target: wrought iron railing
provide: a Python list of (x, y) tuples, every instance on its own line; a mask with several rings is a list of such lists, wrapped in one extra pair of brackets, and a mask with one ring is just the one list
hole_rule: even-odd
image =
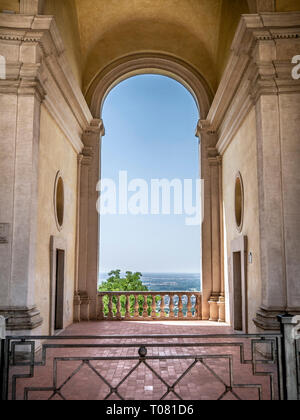
[(153, 321), (158, 320), (201, 320), (201, 298), (202, 296), (200, 292), (148, 292), (98, 292), (99, 306), (99, 314), (98, 318), (101, 320), (124, 320), (128, 321), (133, 320)]
[[(8, 337), (4, 340), (4, 362), (2, 367), (1, 388), (3, 400), (56, 399), (95, 399), (106, 400), (113, 398), (124, 400), (163, 400), (167, 399), (192, 400), (250, 399), (265, 400), (279, 400), (284, 398), (281, 352), (281, 334), (263, 335), (182, 335), (106, 336)], [(39, 352), (35, 351), (40, 340), (44, 341)]]

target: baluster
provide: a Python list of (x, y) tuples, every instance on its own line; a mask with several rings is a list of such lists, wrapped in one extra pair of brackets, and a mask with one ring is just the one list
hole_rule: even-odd
[(138, 295), (134, 295), (135, 299), (135, 305), (134, 303), (135, 312), (134, 316), (135, 318), (139, 318), (139, 308)]
[(104, 318), (104, 307), (103, 300), (104, 296), (102, 294), (100, 295), (99, 296), (99, 300), (100, 298), (99, 305), (99, 315), (98, 319), (101, 320), (105, 319)]
[(151, 296), (152, 300), (151, 311), (152, 309), (151, 315), (152, 319), (156, 319), (157, 318), (156, 315), (156, 302), (155, 295), (152, 294)]
[(144, 295), (143, 298), (144, 298), (143, 301), (143, 317), (144, 319), (148, 318), (148, 305), (147, 300), (148, 296), (146, 295)]
[(187, 318), (189, 319), (193, 319), (193, 315), (192, 311), (193, 307), (192, 302), (192, 294), (187, 294), (187, 300), (188, 298), (187, 305)]
[(185, 318), (184, 317), (183, 312), (183, 304), (182, 300), (183, 294), (178, 294), (179, 300), (179, 305), (178, 303), (179, 309), (178, 318), (181, 319)]
[(108, 320), (112, 320), (113, 318), (112, 302), (112, 298), (113, 298), (111, 294), (109, 294), (108, 297), (109, 300), (108, 305)]
[(126, 295), (125, 298), (126, 296), (125, 309), (125, 320), (129, 320), (131, 318), (130, 309), (130, 295)]
[(165, 295), (161, 295), (161, 318), (165, 318), (166, 317), (165, 312)]
[(116, 305), (116, 310), (117, 310), (116, 314), (116, 318), (119, 320), (121, 320), (121, 315), (120, 306), (121, 304), (120, 299), (120, 295), (116, 295), (117, 302)]
[(203, 294), (200, 293), (196, 294), (196, 301), (195, 305), (196, 313), (196, 319), (201, 320), (202, 320), (202, 295)]
[(175, 314), (174, 310), (175, 308), (174, 301), (174, 297), (175, 295), (173, 294), (168, 295), (170, 296), (170, 306), (169, 304), (170, 312), (170, 319), (174, 319), (175, 318)]

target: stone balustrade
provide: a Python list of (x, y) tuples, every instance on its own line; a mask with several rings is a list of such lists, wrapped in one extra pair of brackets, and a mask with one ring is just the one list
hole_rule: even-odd
[(202, 294), (199, 292), (148, 292), (98, 292), (99, 305), (98, 314), (98, 320), (118, 320), (134, 321), (179, 320), (201, 320), (201, 314)]

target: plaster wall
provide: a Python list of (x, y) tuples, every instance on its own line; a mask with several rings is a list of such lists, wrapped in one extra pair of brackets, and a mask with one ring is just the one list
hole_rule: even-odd
[[(67, 326), (73, 322), (73, 305), (75, 270), (76, 217), (77, 193), (77, 155), (46, 109), (42, 105), (41, 114), (39, 164), (38, 217), (37, 247), (36, 264), (36, 280), (35, 284), (36, 304), (40, 309), (43, 320), (42, 331), (43, 334), (49, 334), (50, 314), (50, 237), (54, 236), (64, 240), (66, 244), (66, 267), (64, 313), (65, 325)], [(54, 187), (57, 171), (61, 171), (64, 182), (65, 205), (63, 229), (59, 231), (56, 223), (54, 209)]]
[[(256, 122), (255, 110), (253, 108), (246, 118), (229, 146), (226, 150), (223, 156), (223, 197), (225, 240), (224, 248), (227, 253), (225, 256), (225, 279), (231, 280), (231, 242), (241, 235), (247, 236), (248, 240), (248, 255), (250, 251), (253, 256), (252, 264), (247, 263), (247, 291), (248, 313), (248, 328), (249, 332), (256, 332), (256, 328), (252, 321), (261, 302), (260, 246), (259, 233), (258, 189), (257, 170)], [(235, 219), (235, 179), (239, 171), (242, 175), (244, 187), (244, 198), (245, 208), (243, 228), (241, 233), (238, 232)], [(227, 319), (229, 312), (227, 303)], [(228, 284), (226, 288), (228, 291)]]

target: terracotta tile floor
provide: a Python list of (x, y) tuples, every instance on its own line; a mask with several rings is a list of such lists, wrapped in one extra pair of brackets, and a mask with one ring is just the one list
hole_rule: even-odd
[[(200, 322), (163, 322), (159, 323), (133, 322), (102, 322), (73, 324), (62, 334), (72, 336), (82, 335), (99, 336), (123, 335), (123, 339), (89, 340), (81, 341), (75, 340), (53, 340), (51, 344), (122, 344), (120, 348), (51, 348), (47, 350), (46, 366), (35, 367), (34, 378), (17, 380), (17, 399), (24, 398), (24, 388), (47, 388), (43, 391), (37, 390), (28, 392), (28, 399), (67, 399), (102, 400), (108, 395), (110, 400), (117, 400), (121, 398), (128, 400), (158, 400), (165, 396), (165, 400), (176, 400), (180, 398), (184, 400), (215, 400), (223, 395), (223, 399), (244, 399), (251, 400), (258, 399), (259, 393), (257, 384), (261, 390), (261, 399), (270, 399), (270, 376), (254, 376), (252, 372), (252, 364), (240, 364), (240, 348), (232, 343), (243, 343), (246, 361), (251, 359), (251, 340), (224, 339), (152, 338), (144, 339), (128, 338), (135, 335), (232, 334), (231, 328), (225, 325)], [(154, 357), (139, 365), (138, 352), (140, 344), (163, 343), (173, 344), (169, 347), (148, 347), (147, 356)], [(275, 398), (277, 386), (276, 366), (271, 364), (257, 366), (258, 372), (270, 372), (274, 374)], [(53, 387), (53, 358), (61, 358), (57, 362), (57, 379), (56, 388), (61, 391), (53, 395), (53, 391), (47, 389)], [(205, 343), (205, 347), (175, 347), (179, 343)], [(28, 373), (29, 367), (17, 367), (12, 373), (20, 374)], [(232, 366), (233, 384), (239, 386), (230, 388), (230, 357), (232, 357)], [(111, 357), (111, 360), (87, 360), (87, 358)], [(167, 356), (171, 359), (155, 359), (155, 356)], [(202, 361), (195, 362), (195, 356), (203, 357)], [(135, 347), (125, 348), (124, 344), (135, 344)], [(183, 355), (191, 356), (184, 359), (175, 359)], [(193, 363), (192, 369), (182, 376)], [(132, 357), (133, 359), (121, 360), (125, 357)], [(110, 393), (112, 388), (117, 388), (115, 392)], [(126, 376), (132, 369), (133, 371), (126, 379)], [(77, 357), (87, 361), (73, 359)], [(68, 378), (77, 371), (76, 375)], [(172, 388), (168, 394), (168, 387)], [(176, 382), (181, 376), (181, 380)]]

